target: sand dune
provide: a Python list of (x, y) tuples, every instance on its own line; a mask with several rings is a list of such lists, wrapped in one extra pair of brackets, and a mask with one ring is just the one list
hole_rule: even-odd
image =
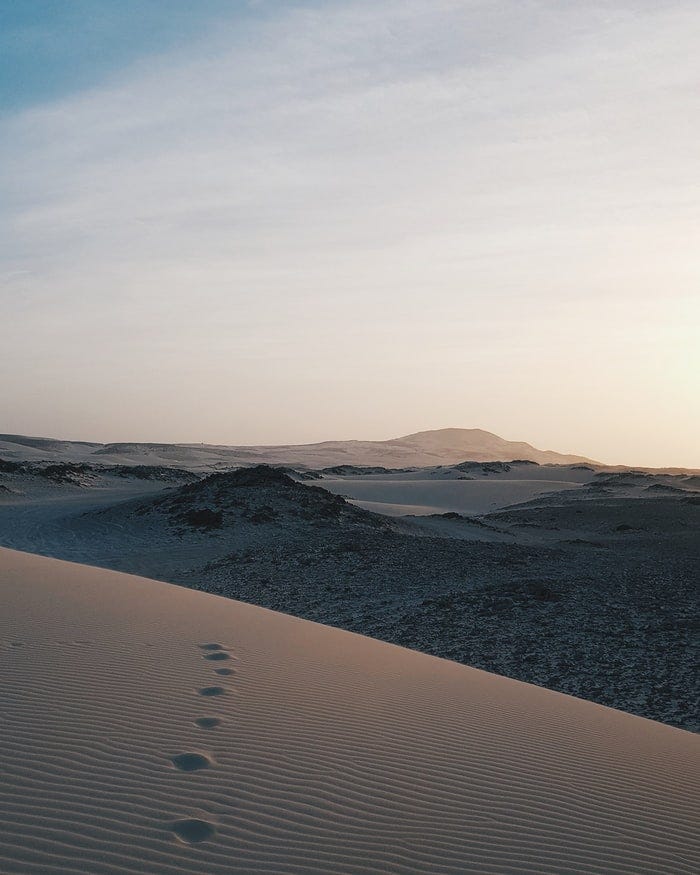
[(115, 443), (99, 444), (4, 434), (0, 434), (0, 456), (15, 460), (45, 460), (118, 464), (175, 465), (200, 470), (209, 470), (224, 466), (266, 464), (316, 468), (345, 464), (393, 467), (450, 464), (470, 459), (478, 461), (528, 459), (541, 463), (568, 464), (590, 461), (583, 457), (540, 450), (524, 442), (507, 441), (492, 433), (478, 429), (438, 429), (384, 441), (325, 441), (315, 444), (263, 446), (227, 446), (204, 444)]
[(3, 745), (0, 749), (0, 870), (4, 873), (413, 873), (696, 873), (700, 868), (697, 834), (698, 738), (688, 733), (524, 684), (241, 603), (122, 574), (0, 550)]

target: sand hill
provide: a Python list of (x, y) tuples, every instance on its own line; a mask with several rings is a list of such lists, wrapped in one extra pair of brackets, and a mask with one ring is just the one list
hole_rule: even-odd
[(700, 741), (691, 734), (570, 697), (245, 604), (118, 573), (2, 550), (0, 554), (0, 643), (3, 658), (0, 811), (0, 868), (5, 875), (62, 873), (154, 873), (228, 875), (232, 873), (613, 873), (695, 873), (700, 870), (696, 795)]
[(106, 444), (63, 441), (14, 435), (0, 435), (0, 457), (16, 460), (88, 461), (118, 464), (170, 465), (197, 468), (209, 468), (226, 465), (250, 465), (264, 463), (274, 465), (290, 465), (306, 468), (320, 468), (339, 465), (379, 465), (387, 467), (420, 466), (457, 463), (466, 460), (485, 461), (523, 459), (546, 464), (573, 464), (590, 461), (581, 456), (539, 450), (524, 442), (507, 441), (489, 432), (478, 429), (442, 429), (417, 433), (386, 441), (333, 441), (304, 445), (260, 446), (217, 446), (205, 444), (116, 443)]

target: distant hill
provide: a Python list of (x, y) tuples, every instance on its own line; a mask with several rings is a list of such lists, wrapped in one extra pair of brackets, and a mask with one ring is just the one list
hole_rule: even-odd
[(412, 450), (419, 454), (439, 457), (443, 464), (451, 464), (466, 460), (481, 461), (509, 461), (517, 459), (535, 462), (542, 464), (567, 464), (590, 463), (594, 461), (585, 457), (571, 454), (564, 454), (550, 450), (540, 450), (525, 442), (506, 440), (493, 433), (479, 429), (465, 429), (450, 428), (419, 432), (388, 442), (402, 449)]
[(0, 434), (0, 457), (15, 461), (98, 462), (106, 464), (145, 465), (165, 465), (200, 470), (260, 464), (289, 465), (306, 469), (319, 469), (337, 465), (380, 466), (388, 468), (450, 464), (465, 461), (510, 461), (516, 459), (527, 460), (543, 464), (575, 464), (593, 462), (585, 457), (538, 449), (525, 442), (509, 441), (485, 430), (452, 428), (421, 432), (385, 441), (331, 441), (302, 445), (258, 446), (223, 446), (204, 444), (121, 443), (102, 444), (6, 434)]

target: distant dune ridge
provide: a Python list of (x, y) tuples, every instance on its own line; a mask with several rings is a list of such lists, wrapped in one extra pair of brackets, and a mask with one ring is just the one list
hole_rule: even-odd
[(0, 747), (0, 870), (7, 875), (162, 873), (166, 875), (244, 873), (557, 873), (696, 874), (700, 869), (697, 802), (699, 738), (691, 734), (570, 697), (245, 604), (144, 579), (0, 549), (0, 629), (3, 743)]
[(88, 461), (121, 464), (177, 465), (200, 467), (210, 467), (217, 464), (240, 465), (264, 463), (278, 465), (293, 465), (305, 468), (319, 468), (343, 464), (394, 467), (452, 464), (466, 460), (483, 461), (506, 461), (521, 459), (546, 464), (565, 464), (590, 463), (590, 459), (580, 456), (540, 450), (527, 443), (508, 441), (481, 429), (448, 428), (421, 432), (386, 441), (330, 441), (305, 445), (259, 446), (219, 446), (204, 444), (119, 443), (104, 444), (29, 437), (5, 434), (0, 436), (0, 456), (10, 459), (69, 461)]

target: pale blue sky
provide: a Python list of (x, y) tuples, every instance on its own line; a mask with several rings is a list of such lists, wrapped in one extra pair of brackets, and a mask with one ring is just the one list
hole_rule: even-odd
[(259, 16), (265, 7), (235, 0), (86, 0), (0, 0), (0, 111), (17, 110), (98, 85), (126, 66), (158, 52), (185, 50), (192, 40), (203, 36), (222, 19), (245, 21)]
[(512, 438), (617, 463), (698, 466), (700, 173), (697, 159), (700, 7), (694, 2), (546, 2), (542, 0), (352, 0), (333, 2), (11, 2), (0, 0), (0, 109), (0, 430), (100, 440), (153, 440), (269, 443), (341, 438), (384, 438), (435, 426), (482, 427)]

